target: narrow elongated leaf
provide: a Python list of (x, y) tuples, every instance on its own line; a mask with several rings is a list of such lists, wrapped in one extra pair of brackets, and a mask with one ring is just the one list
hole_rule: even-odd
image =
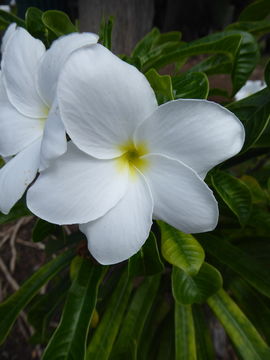
[(112, 31), (114, 22), (114, 18), (113, 17), (109, 17), (109, 18), (107, 21), (104, 17), (102, 20), (99, 33), (100, 39), (99, 39), (101, 44), (111, 50), (112, 42)]
[(193, 72), (189, 73), (186, 73), (182, 75), (172, 77), (172, 81), (174, 96), (175, 99), (184, 98), (191, 99), (189, 98), (200, 99), (205, 99), (208, 97), (209, 89), (209, 84), (207, 76), (203, 73), (197, 72)]
[(240, 22), (241, 21), (252, 21), (261, 20), (267, 17), (267, 16), (270, 12), (270, 4), (268, 0), (258, 0), (251, 3), (246, 7), (244, 9), (241, 13), (239, 17)]
[(71, 33), (79, 31), (71, 21), (67, 14), (61, 11), (55, 10), (49, 10), (44, 12), (42, 16), (42, 20), (45, 26), (50, 30), (58, 37)]
[(101, 318), (100, 322), (91, 339), (88, 347), (86, 356), (84, 360), (106, 360), (109, 358), (114, 342), (119, 331), (123, 316), (126, 309), (132, 287), (132, 285), (128, 276), (127, 268), (123, 273), (111, 298), (107, 305), (105, 312)]
[(175, 360), (197, 360), (196, 351), (195, 330), (194, 325), (191, 305), (182, 305), (176, 302), (175, 305)]
[(154, 275), (163, 271), (164, 270), (164, 266), (160, 258), (159, 252), (155, 236), (153, 232), (151, 232), (146, 242), (139, 252), (133, 256), (129, 260), (129, 275), (133, 277), (140, 276), (149, 276)]
[(193, 304), (192, 307), (193, 319), (195, 327), (196, 339), (197, 359), (200, 360), (214, 360), (215, 358), (214, 349), (209, 328), (207, 324), (203, 310), (201, 306)]
[(58, 238), (64, 239), (64, 233), (62, 227), (58, 225), (54, 224), (52, 224), (42, 219), (38, 219), (33, 229), (32, 235), (32, 239), (34, 242), (38, 242), (42, 241), (47, 237), (50, 235), (54, 235)]
[[(266, 340), (270, 344), (270, 330), (269, 326), (270, 320), (270, 309), (265, 303), (260, 295), (255, 291), (243, 280), (239, 278), (235, 278), (230, 283), (229, 288), (233, 296), (237, 301), (242, 310), (248, 317), (252, 322), (257, 329)], [(256, 304), (256, 306), (253, 305)]]
[(12, 23), (16, 23), (18, 26), (25, 27), (25, 21), (22, 19), (18, 17), (12, 13), (4, 11), (0, 9), (0, 23), (8, 25)]
[(171, 77), (168, 75), (159, 75), (157, 71), (155, 69), (151, 69), (145, 73), (145, 75), (154, 91), (159, 105), (171, 100), (173, 100), (173, 94)]
[(214, 187), (220, 196), (223, 200), (238, 218), (241, 225), (244, 226), (248, 221), (251, 213), (252, 207), (252, 200), (251, 193), (249, 189), (244, 182), (237, 178), (232, 176), (225, 172), (217, 170), (213, 172), (211, 177)]
[(245, 84), (252, 72), (256, 66), (259, 60), (260, 55), (259, 50), (259, 46), (257, 42), (254, 37), (250, 33), (242, 31), (233, 31), (232, 29), (231, 34), (241, 34), (242, 39), (233, 67), (231, 76), (232, 76), (233, 89), (232, 96)]
[(220, 290), (219, 293), (208, 299), (208, 304), (224, 327), (230, 338), (241, 355), (243, 359), (264, 360), (270, 358), (270, 350), (262, 338), (252, 324), (244, 314), (228, 295), (224, 290)]
[(208, 297), (209, 297), (218, 291), (222, 286), (222, 278), (219, 272), (212, 266), (204, 262), (199, 271), (196, 275), (192, 276), (188, 275), (185, 271), (173, 266), (172, 281), (173, 295), (176, 301), (181, 304), (185, 304), (202, 303), (206, 301)]
[(160, 335), (157, 339), (157, 341), (153, 344), (153, 348), (152, 355), (150, 359), (153, 360), (175, 360), (175, 347), (174, 324), (174, 315), (172, 311), (168, 316), (167, 318), (160, 328)]
[(199, 270), (204, 260), (204, 252), (202, 247), (192, 235), (186, 234), (177, 230), (171, 226), (163, 222), (159, 221), (159, 225), (161, 229), (161, 234), (162, 246), (161, 248), (163, 257), (170, 263), (184, 270), (187, 274), (191, 275), (195, 275)]
[(222, 238), (219, 238), (209, 234), (198, 234), (196, 239), (199, 239), (205, 250), (218, 259), (221, 263), (225, 264), (230, 268), (237, 273), (242, 277), (256, 289), (260, 292), (266, 296), (270, 297), (270, 284), (269, 273), (268, 269), (264, 268), (260, 262), (256, 258), (252, 257), (246, 253)]
[(140, 341), (141, 336), (144, 325), (154, 301), (156, 296), (159, 285), (160, 279), (160, 275), (150, 277), (146, 278), (141, 285), (140, 285), (132, 299), (131, 303), (123, 320), (123, 324), (116, 343), (113, 350), (113, 355), (109, 356), (111, 360), (126, 359), (137, 359), (137, 355), (138, 345)]
[(12, 295), (5, 301), (0, 305), (0, 344), (4, 341), (8, 334), (13, 324), (20, 312), (30, 301), (37, 293), (43, 285), (47, 282), (60, 271), (67, 266), (71, 259), (74, 255), (72, 250), (70, 250), (57, 257), (49, 262), (43, 266), (22, 285), (19, 290)]
[(106, 268), (100, 265), (95, 265), (87, 259), (83, 259), (79, 265), (78, 271), (69, 291), (59, 325), (53, 335), (42, 357), (43, 360), (60, 360), (84, 359), (86, 348), (86, 343), (91, 319), (95, 309), (97, 298), (98, 287), (105, 273)]

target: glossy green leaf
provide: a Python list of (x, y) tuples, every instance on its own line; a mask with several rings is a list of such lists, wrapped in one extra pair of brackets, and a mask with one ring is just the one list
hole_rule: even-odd
[(154, 275), (163, 271), (164, 270), (164, 266), (161, 260), (157, 244), (156, 238), (153, 232), (151, 232), (146, 242), (142, 248), (133, 256), (129, 260), (129, 272), (130, 276), (134, 277), (139, 276), (149, 276)]
[(42, 17), (43, 13), (41, 10), (35, 7), (29, 7), (26, 12), (25, 17), (26, 28), (29, 33), (34, 37), (39, 39), (44, 42), (46, 41), (46, 37), (45, 35), (46, 29), (42, 21)]
[(160, 31), (156, 28), (153, 28), (150, 32), (137, 43), (132, 53), (132, 57), (141, 57), (146, 54), (150, 51), (152, 47), (154, 42), (158, 39), (160, 35)]
[(209, 306), (222, 324), (234, 345), (243, 358), (243, 359), (264, 360), (270, 358), (270, 350), (262, 338), (249, 320), (239, 308), (227, 294), (224, 290), (220, 290), (218, 294), (214, 295), (207, 301)]
[(127, 306), (131, 291), (132, 285), (128, 276), (128, 272), (126, 268), (123, 273), (120, 280), (117, 285), (114, 291), (97, 328), (94, 333), (90, 341), (85, 359), (86, 360), (105, 360), (109, 359), (110, 354), (117, 335), (121, 326), (122, 319)]
[(105, 273), (106, 268), (100, 265), (95, 265), (88, 259), (84, 259), (79, 265), (77, 275), (73, 281), (69, 291), (67, 297), (59, 325), (53, 335), (43, 354), (42, 360), (59, 360), (84, 359), (86, 350), (86, 345), (90, 322), (94, 312), (97, 300), (97, 294), (99, 285)]
[(173, 94), (171, 77), (168, 75), (159, 75), (157, 71), (155, 69), (151, 69), (145, 73), (145, 75), (154, 91), (159, 105), (164, 103), (170, 100), (173, 100)]
[(208, 252), (216, 258), (222, 263), (226, 265), (242, 277), (253, 286), (253, 287), (266, 296), (270, 297), (270, 282), (269, 273), (268, 269), (264, 268), (260, 262), (255, 258), (249, 255), (237, 247), (231, 244), (227, 241), (222, 238), (219, 238), (210, 234), (199, 234), (196, 236), (198, 240), (199, 239), (204, 248), (206, 252)]
[(215, 358), (214, 349), (212, 341), (209, 327), (207, 324), (206, 318), (203, 310), (202, 306), (194, 304), (192, 307), (193, 318), (195, 329), (196, 339), (197, 359), (200, 360), (214, 360)]
[(204, 260), (204, 252), (202, 247), (192, 235), (184, 233), (163, 222), (159, 221), (158, 223), (161, 230), (161, 234), (162, 246), (161, 248), (163, 257), (170, 263), (184, 270), (187, 274), (191, 275), (195, 275), (199, 270)]
[(268, 33), (270, 30), (270, 21), (268, 20), (262, 20), (260, 21), (241, 21), (231, 24), (227, 26), (226, 30), (237, 30), (249, 32), (255, 36), (261, 36)]
[(242, 100), (233, 103), (228, 106), (228, 109), (235, 113), (236, 116), (240, 119), (243, 124), (245, 128), (245, 142), (241, 152), (242, 153), (246, 151), (257, 143), (267, 127), (269, 123), (270, 117), (270, 91), (266, 88), (257, 93)]
[(20, 312), (30, 301), (37, 293), (44, 284), (46, 283), (60, 271), (67, 266), (73, 256), (74, 256), (73, 251), (70, 250), (57, 257), (46, 264), (39, 269), (36, 273), (26, 280), (17, 292), (16, 292), (0, 305), (0, 343), (2, 343), (8, 335), (14, 322), (18, 316)]
[(4, 11), (0, 9), (0, 23), (7, 26), (12, 23), (16, 23), (18, 26), (25, 27), (25, 21), (22, 19), (18, 17), (12, 13)]
[(55, 236), (62, 239), (64, 237), (64, 233), (62, 227), (58, 225), (54, 224), (52, 224), (44, 220), (40, 219), (38, 219), (33, 229), (32, 234), (32, 239), (34, 242), (38, 242), (43, 241), (46, 237), (54, 235)]
[(252, 21), (261, 20), (267, 17), (267, 16), (270, 12), (270, 5), (269, 0), (258, 0), (252, 2), (246, 7), (244, 9), (241, 13), (239, 17), (239, 21)]
[(107, 19), (103, 18), (100, 26), (99, 37), (100, 37), (99, 40), (101, 44), (110, 50), (111, 50), (112, 42), (112, 33), (114, 21), (114, 19), (112, 16)]
[(189, 275), (184, 271), (176, 267), (173, 267), (172, 279), (172, 283), (173, 295), (176, 301), (181, 304), (185, 304), (202, 303), (206, 301), (206, 299), (218, 291), (222, 286), (222, 278), (218, 270), (209, 264), (203, 263), (199, 271), (196, 275), (192, 276)]
[(158, 291), (160, 280), (159, 274), (151, 277), (146, 278), (136, 291), (127, 310), (126, 316), (124, 317), (122, 326), (117, 340), (113, 350), (113, 353), (110, 357), (111, 360), (126, 359), (137, 359), (137, 351), (144, 325), (148, 316)]
[(71, 21), (67, 14), (61, 11), (55, 10), (49, 10), (44, 12), (42, 16), (42, 20), (45, 26), (50, 30), (58, 37), (71, 33), (79, 31)]
[(267, 192), (262, 188), (257, 180), (253, 177), (249, 175), (245, 175), (241, 177), (241, 181), (245, 183), (248, 187), (250, 191), (252, 197), (252, 201), (253, 203), (264, 204), (266, 205), (268, 203), (269, 199), (268, 195), (267, 197)]
[(233, 31), (232, 29), (231, 34), (241, 34), (242, 40), (239, 47), (235, 61), (233, 67), (231, 77), (232, 77), (233, 89), (232, 96), (244, 85), (249, 78), (251, 74), (255, 68), (259, 60), (260, 54), (259, 50), (259, 46), (255, 38), (250, 33), (242, 31)]
[(223, 171), (217, 170), (212, 172), (211, 179), (214, 187), (220, 196), (232, 211), (238, 218), (241, 225), (244, 226), (249, 220), (252, 208), (252, 200), (251, 193), (247, 185), (239, 179)]
[(183, 305), (176, 302), (175, 305), (175, 360), (197, 360), (196, 352), (196, 348), (195, 331), (192, 312), (192, 307), (189, 305)]
[(210, 56), (197, 64), (190, 69), (189, 72), (203, 72), (208, 75), (218, 74), (222, 73), (223, 74), (229, 74), (232, 70), (233, 63), (233, 59), (223, 54), (218, 54), (216, 55)]
[(172, 41), (171, 46), (165, 46), (160, 48), (154, 49), (147, 54), (141, 59), (144, 71), (146, 71), (153, 67), (156, 69), (158, 69), (164, 66), (178, 61), (181, 59), (195, 55), (204, 54), (214, 54), (218, 53), (226, 55), (233, 60), (236, 54), (242, 38), (240, 34), (232, 34), (224, 32), (219, 33), (210, 35), (195, 41), (191, 42), (187, 44), (180, 44), (177, 46)]
[(31, 214), (31, 213), (27, 208), (23, 200), (20, 200), (10, 211), (8, 214), (2, 214), (0, 211), (0, 225), (13, 221), (20, 218), (24, 216), (30, 216)]
[(205, 99), (208, 97), (209, 89), (209, 84), (207, 76), (203, 73), (197, 72), (193, 72), (189, 73), (186, 73), (182, 75), (172, 77), (172, 81), (174, 96), (175, 99), (183, 98), (190, 99), (192, 98), (197, 99)]
[[(230, 280), (229, 288), (232, 295), (236, 300), (238, 302), (239, 306), (252, 322), (257, 329), (266, 340), (270, 344), (270, 329), (269, 325), (270, 321), (270, 308), (266, 304), (261, 296), (255, 291), (244, 281), (240, 278), (234, 278), (231, 282)], [(256, 304), (256, 306), (253, 305)]]

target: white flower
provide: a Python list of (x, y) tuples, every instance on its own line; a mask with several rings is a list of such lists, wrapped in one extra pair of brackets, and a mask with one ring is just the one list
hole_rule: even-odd
[(266, 87), (266, 83), (264, 81), (258, 80), (252, 81), (254, 80), (248, 80), (244, 86), (235, 94), (235, 100), (238, 101), (255, 93), (261, 90)]
[(59, 73), (64, 63), (73, 50), (88, 44), (96, 43), (98, 39), (97, 35), (89, 33), (81, 34), (72, 34), (56, 40), (48, 51), (40, 40), (34, 38), (24, 29), (11, 24), (5, 34), (2, 44), (2, 58), (0, 80), (0, 156), (5, 157), (15, 156), (0, 171), (0, 209), (3, 213), (7, 213), (23, 194), (28, 186), (34, 179), (38, 169), (46, 168), (50, 160), (66, 152), (66, 139), (65, 130), (58, 113), (56, 98), (56, 86)]
[(29, 207), (36, 215), (53, 223), (62, 224), (80, 223), (80, 228), (87, 236), (89, 249), (93, 256), (102, 264), (111, 264), (125, 260), (138, 251), (148, 237), (153, 218), (160, 219), (185, 232), (198, 232), (209, 231), (216, 226), (218, 215), (218, 207), (212, 192), (202, 180), (209, 169), (240, 151), (244, 140), (244, 129), (239, 120), (230, 112), (217, 104), (202, 100), (179, 100), (170, 102), (158, 107), (154, 93), (145, 77), (134, 67), (124, 62), (100, 45), (94, 45), (74, 52), (66, 63), (59, 79), (58, 98), (61, 116), (67, 131), (73, 142), (69, 142), (67, 152), (42, 173), (27, 194), (27, 202)]

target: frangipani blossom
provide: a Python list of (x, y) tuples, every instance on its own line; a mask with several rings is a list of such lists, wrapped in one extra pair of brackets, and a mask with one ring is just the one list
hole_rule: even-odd
[(101, 45), (94, 45), (74, 52), (66, 63), (59, 79), (58, 90), (58, 98), (61, 117), (72, 142), (69, 142), (67, 152), (42, 173), (27, 194), (27, 203), (32, 212), (40, 217), (53, 223), (62, 224), (78, 223), (88, 239), (88, 247), (93, 256), (102, 264), (112, 264), (125, 260), (137, 252), (148, 237), (153, 218), (160, 219), (185, 232), (192, 233), (212, 230), (217, 225), (218, 213), (217, 203), (211, 191), (202, 179), (209, 169), (240, 151), (244, 141), (244, 128), (235, 115), (217, 104), (203, 100), (175, 100), (158, 107), (154, 93), (145, 77), (134, 67), (122, 61)]
[(11, 208), (21, 197), (30, 183), (34, 180), (38, 169), (43, 169), (47, 167), (50, 160), (64, 153), (67, 147), (65, 129), (60, 119), (56, 98), (56, 85), (60, 71), (69, 55), (77, 48), (97, 42), (98, 36), (92, 33), (74, 34), (62, 37), (54, 42), (50, 49), (46, 51), (45, 47), (41, 41), (34, 38), (24, 29), (11, 24), (5, 34), (2, 44), (2, 57), (0, 79), (0, 154), (3, 158), (14, 156), (0, 171), (0, 211), (7, 214)]
[(248, 80), (245, 84), (235, 95), (235, 100), (238, 101), (251, 95), (265, 88), (266, 87), (266, 83), (264, 81), (258, 80)]

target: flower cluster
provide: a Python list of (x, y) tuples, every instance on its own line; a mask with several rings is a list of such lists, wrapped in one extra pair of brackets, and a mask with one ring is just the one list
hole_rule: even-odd
[(90, 253), (102, 264), (110, 264), (122, 261), (136, 253), (147, 239), (153, 219), (160, 219), (185, 232), (192, 233), (209, 231), (216, 227), (218, 216), (217, 203), (211, 191), (203, 180), (210, 169), (239, 152), (244, 142), (244, 128), (233, 113), (215, 103), (204, 100), (174, 100), (158, 106), (154, 92), (144, 75), (135, 68), (121, 60), (100, 44), (96, 35), (89, 33), (67, 35), (56, 40), (47, 52), (41, 41), (34, 38), (24, 29), (11, 25), (3, 38), (0, 89), (0, 154), (10, 159), (0, 171), (0, 210), (6, 214), (27, 189), (27, 205), (32, 212), (41, 218), (56, 224), (80, 224), (80, 229), (87, 236)]

